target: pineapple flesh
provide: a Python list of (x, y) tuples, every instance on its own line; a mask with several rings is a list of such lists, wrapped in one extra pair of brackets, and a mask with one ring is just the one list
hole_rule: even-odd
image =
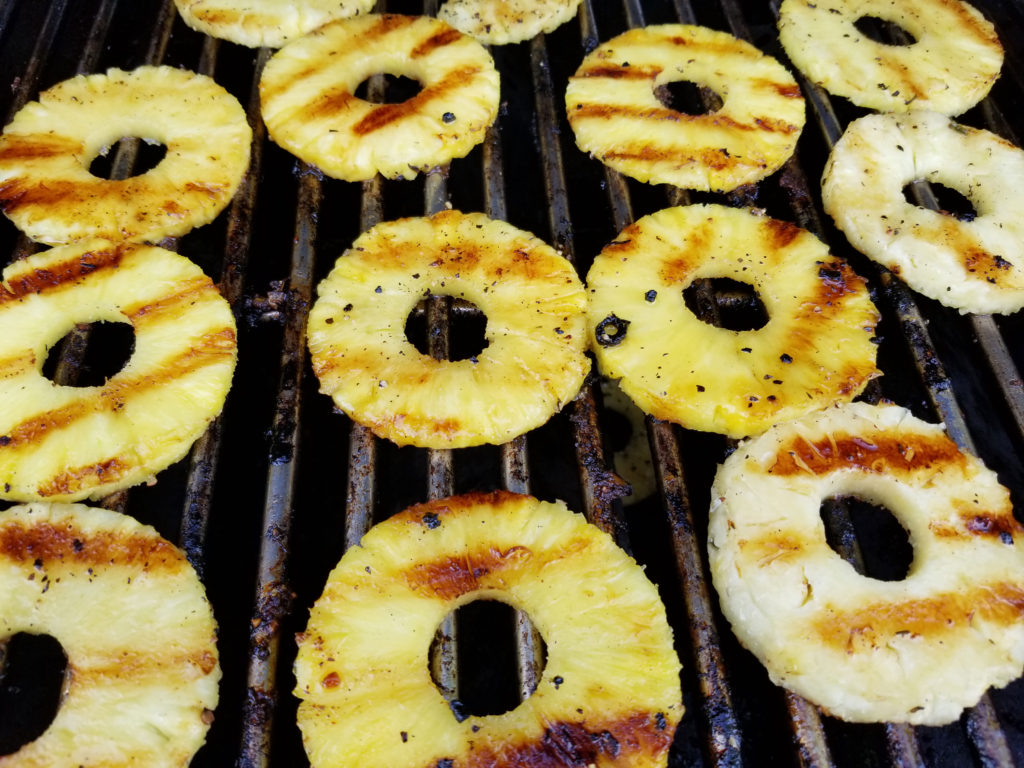
[[(313, 768), (395, 768), (436, 765), (464, 768), (532, 765), (663, 766), (682, 712), (678, 662), (661, 600), (641, 568), (603, 533), (563, 505), (505, 492), (454, 497), (415, 506), (370, 529), (359, 546), (349, 549), (331, 575), (302, 635), (295, 665), (300, 729)], [(457, 718), (432, 681), (428, 667), (429, 648), (437, 626), (454, 608), (478, 599), (500, 599), (527, 613), (546, 641), (547, 662), (535, 693), (505, 714)]]
[(249, 47), (279, 47), (294, 39), (302, 36), (331, 21), (368, 12), (373, 8), (375, 0), (174, 0), (179, 13), (188, 26), (202, 33)]
[[(363, 181), (377, 175), (407, 179), (466, 155), (480, 141), (496, 116), (499, 100), (499, 76), (489, 53), (480, 43), (439, 20), (423, 16), (369, 14), (333, 22), (285, 46), (268, 61), (260, 81), (261, 110), (271, 138), (283, 148), (332, 177), (349, 181)], [(418, 82), (422, 89), (415, 96), (398, 103), (374, 103), (354, 95), (361, 82), (376, 74), (404, 76)]]
[[(251, 134), (244, 110), (235, 98), (208, 77), (166, 66), (76, 76), (49, 89), (20, 110), (0, 136), (0, 207), (19, 229), (35, 240), (55, 245), (93, 238), (156, 241), (169, 236), (178, 236), (213, 220), (231, 200), (248, 166)], [(167, 146), (165, 158), (149, 171), (123, 179), (103, 179), (89, 172), (91, 162), (123, 137), (132, 137)]]
[[(589, 369), (584, 326), (586, 295), (572, 265), (549, 246), (527, 232), (480, 214), (447, 210), (430, 217), (383, 222), (359, 237), (321, 284), (307, 326), (313, 367), (325, 392), (348, 417), (397, 444), (441, 448), (503, 443), (542, 424), (576, 395)], [(407, 319), (421, 298), (439, 294), (470, 301), (486, 315), (485, 348), (477, 355), (461, 360), (438, 360), (417, 350), (405, 333)]]
[[(643, 182), (672, 184), (687, 189), (726, 192), (773, 174), (792, 154), (805, 121), (804, 101), (796, 81), (780, 63), (743, 40), (705, 27), (669, 24), (632, 29), (608, 41), (589, 53), (569, 81), (565, 97), (567, 114), (578, 147), (617, 171)], [(722, 101), (721, 107), (706, 114), (691, 114), (666, 106), (659, 96), (659, 90), (681, 80), (711, 89)]]
[(0, 511), (0, 641), (19, 633), (50, 635), (60, 642), (67, 659), (64, 689), (55, 719), (40, 737), (0, 759), (1, 768), (74, 768), (78, 766), (184, 768), (204, 742), (218, 699), (218, 684), (221, 676), (216, 645), (216, 626), (203, 587), (183, 553), (150, 528), (125, 515), (84, 505), (35, 503)]
[(542, 33), (549, 33), (570, 20), (576, 15), (581, 0), (446, 0), (438, 10), (438, 18), (485, 44), (500, 45), (522, 42)]
[[(708, 547), (712, 577), (723, 611), (739, 640), (763, 662), (773, 680), (843, 719), (858, 722), (888, 721), (935, 725), (956, 721), (964, 707), (973, 706), (990, 686), (1004, 686), (1024, 671), (1024, 531), (1014, 516), (1008, 492), (978, 458), (961, 453), (939, 425), (924, 423), (902, 407), (852, 403), (827, 409), (775, 427), (740, 446), (720, 467), (712, 488)], [(832, 496), (853, 496), (888, 509), (907, 531), (915, 556), (905, 579), (886, 582), (860, 574), (828, 546), (821, 516), (821, 503)]]
[[(798, 416), (836, 401), (853, 399), (876, 374), (874, 332), (878, 317), (863, 280), (813, 235), (797, 226), (749, 211), (717, 205), (694, 205), (666, 209), (642, 218), (621, 232), (595, 259), (586, 281), (590, 294), (587, 329), (602, 375), (620, 380), (621, 389), (647, 414), (694, 429), (741, 437), (761, 432), (773, 423)], [(754, 287), (768, 314), (768, 322), (761, 328), (735, 331), (702, 321), (686, 306), (682, 292), (700, 278), (729, 278)]]
[[(779, 39), (793, 64), (813, 82), (859, 106), (883, 112), (898, 112), (914, 109), (932, 110), (947, 115), (962, 114), (984, 98), (998, 77), (1003, 63), (1003, 49), (993, 25), (975, 8), (957, 0), (783, 0), (779, 10)], [(878, 20), (895, 25), (910, 36), (909, 44), (880, 42), (861, 31), (855, 23), (861, 20)]]
[[(915, 290), (961, 312), (1012, 313), (1024, 307), (1024, 198), (1024, 151), (993, 133), (959, 124), (936, 112), (918, 111), (865, 116), (851, 123), (830, 154), (822, 179), (822, 205), (853, 246), (894, 273)], [(904, 194), (905, 185), (922, 180), (962, 191), (975, 210), (969, 221), (909, 203)]]
[[(0, 499), (67, 501), (101, 497), (116, 490), (150, 480), (159, 471), (181, 458), (221, 409), (230, 386), (236, 359), (235, 323), (230, 307), (207, 276), (186, 257), (152, 246), (96, 242), (52, 248), (11, 264), (3, 271), (0, 304), (0, 403)], [(135, 333), (134, 349), (126, 365), (102, 386), (60, 386), (42, 375), (48, 350), (77, 324), (95, 322), (130, 323)]]

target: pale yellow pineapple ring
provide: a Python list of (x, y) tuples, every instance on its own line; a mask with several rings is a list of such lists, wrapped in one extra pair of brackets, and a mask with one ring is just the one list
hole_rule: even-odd
[[(750, 44), (725, 33), (698, 26), (671, 24), (632, 29), (606, 42), (588, 54), (569, 81), (565, 97), (567, 115), (579, 148), (616, 170), (643, 182), (671, 184), (694, 190), (729, 191), (741, 185), (756, 182), (777, 170), (792, 155), (805, 121), (804, 102), (798, 85), (785, 67)], [(691, 115), (666, 107), (658, 97), (657, 88), (679, 81), (691, 81), (713, 90), (723, 101), (721, 108), (708, 114)]]
[[(25, 105), (0, 136), (0, 208), (20, 229), (35, 240), (53, 244), (96, 238), (115, 240), (144, 239), (150, 241), (183, 234), (214, 219), (231, 200), (248, 166), (251, 134), (244, 111), (236, 99), (208, 77), (169, 67), (143, 67), (127, 72), (113, 68), (104, 74), (75, 76), (41, 93), (38, 100)], [(166, 156), (151, 170), (124, 180), (102, 179), (88, 172), (91, 161), (123, 137), (136, 137), (166, 145)]]
[[(298, 720), (313, 768), (348, 765), (364, 768), (415, 768), (448, 765), (567, 765), (566, 754), (578, 755), (591, 766), (665, 766), (675, 729), (683, 713), (678, 662), (662, 602), (641, 568), (605, 534), (563, 505), (503, 492), (455, 497), (414, 506), (373, 527), (333, 570), (300, 638), (295, 667)], [(505, 714), (457, 718), (433, 682), (427, 665), (431, 642), (442, 619), (457, 607), (478, 600), (498, 599), (526, 612), (546, 641), (547, 661), (534, 694)]]
[[(747, 211), (716, 205), (695, 205), (665, 209), (640, 219), (626, 229), (597, 256), (588, 275), (588, 333), (602, 374), (620, 380), (621, 389), (648, 414), (692, 428), (740, 437), (758, 433), (775, 422), (796, 417), (830, 403), (854, 398), (876, 374), (873, 332), (878, 316), (862, 280), (810, 233), (791, 224)], [(730, 278), (753, 286), (770, 317), (760, 329), (735, 331), (705, 323), (686, 307), (682, 293), (696, 278)]]
[[(772, 679), (841, 718), (852, 721), (893, 721), (935, 725), (955, 721), (964, 707), (974, 705), (988, 687), (1006, 685), (1024, 671), (1024, 531), (1014, 517), (1008, 492), (977, 458), (961, 453), (939, 425), (924, 423), (900, 407), (855, 403), (828, 409), (776, 427), (742, 445), (722, 464), (713, 485), (709, 529), (709, 552), (712, 577), (724, 612), (739, 640), (765, 664)], [(886, 507), (906, 529), (915, 555), (907, 577), (899, 581), (881, 581), (861, 575), (828, 546), (819, 507), (826, 498), (849, 495)]]
[(438, 10), (437, 16), (454, 27), (486, 44), (499, 45), (521, 42), (542, 33), (549, 33), (576, 16), (581, 0), (446, 0)]
[[(833, 149), (826, 164), (822, 182), (822, 205), (855, 248), (889, 269), (917, 291), (963, 312), (1011, 313), (1024, 306), (1024, 151), (992, 133), (963, 125), (935, 112), (913, 112), (866, 116), (851, 123)], [(962, 192), (974, 206), (976, 217), (966, 221), (909, 203), (903, 192), (905, 185), (918, 180), (939, 183)]]
[[(313, 366), (322, 388), (349, 417), (395, 443), (440, 448), (502, 443), (543, 424), (576, 394), (589, 368), (584, 325), (586, 295), (572, 265), (536, 236), (480, 214), (448, 210), (427, 218), (411, 218), (379, 224), (359, 237), (318, 288), (318, 298), (309, 315), (308, 338)], [(442, 362), (419, 352), (405, 334), (407, 318), (418, 302), (431, 293), (470, 300), (486, 315), (485, 349), (470, 359)]]
[[(97, 497), (152, 479), (156, 473), (182, 457), (223, 406), (236, 361), (235, 321), (229, 306), (206, 275), (188, 259), (157, 247), (95, 241), (46, 250), (9, 265), (3, 272), (4, 283), (0, 288), (0, 411), (0, 499), (66, 501)], [(102, 386), (81, 387), (56, 385), (41, 373), (49, 349), (77, 324), (100, 321), (130, 323), (135, 332), (135, 347), (126, 365)]]
[[(897, 112), (912, 109), (929, 109), (949, 115), (960, 115), (985, 97), (998, 77), (1003, 63), (1003, 49), (993, 26), (974, 6), (955, 0), (783, 0), (779, 10), (779, 39), (794, 65), (829, 92), (850, 99), (854, 104), (883, 112)], [(910, 33), (916, 41), (909, 45), (887, 44), (870, 39), (854, 25), (862, 17), (875, 17), (894, 24)]]
[(279, 47), (291, 40), (306, 34), (328, 22), (367, 12), (373, 7), (375, 0), (175, 0), (178, 11), (188, 26), (208, 35), (251, 47)]
[[(264, 120), (273, 140), (299, 158), (320, 168), (327, 175), (349, 181), (368, 180), (378, 173), (389, 178), (408, 178), (466, 155), (480, 141), (496, 116), (500, 94), (499, 77), (489, 54), (480, 43), (439, 20), (431, 17), (370, 14), (333, 22), (285, 46), (267, 63), (260, 81), (261, 106)], [(423, 90), (401, 103), (375, 103), (355, 96), (358, 85), (374, 74), (404, 76), (419, 82)]]
[(183, 553), (151, 528), (112, 511), (75, 504), (31, 504), (0, 511), (0, 641), (21, 633), (50, 635), (60, 643), (68, 660), (65, 687), (55, 718), (43, 734), (14, 753), (0, 757), (3, 768), (77, 768), (84, 765), (143, 765), (155, 768), (182, 768), (203, 744), (218, 701), (218, 685), (221, 675), (216, 644), (216, 625), (202, 585)]

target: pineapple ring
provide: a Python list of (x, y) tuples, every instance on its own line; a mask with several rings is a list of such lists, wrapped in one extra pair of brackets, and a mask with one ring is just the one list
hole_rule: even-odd
[[(597, 256), (588, 275), (590, 341), (603, 375), (620, 380), (621, 389), (647, 414), (695, 429), (722, 433), (734, 438), (754, 434), (781, 420), (794, 418), (831, 402), (853, 399), (876, 374), (873, 330), (879, 317), (862, 280), (810, 233), (791, 224), (743, 210), (716, 205), (695, 205), (665, 209), (642, 218), (627, 228)], [(734, 331), (704, 323), (685, 306), (682, 293), (695, 279), (725, 277), (754, 286), (769, 315), (768, 323), (756, 330)]]
[[(251, 134), (244, 110), (235, 98), (208, 77), (165, 66), (78, 76), (50, 88), (19, 111), (0, 137), (0, 208), (29, 237), (52, 245), (92, 238), (158, 240), (163, 237), (181, 235), (214, 219), (231, 200), (248, 166)], [(120, 180), (100, 179), (89, 172), (90, 162), (126, 135), (167, 145), (165, 159), (146, 173)]]
[[(670, 24), (632, 29), (599, 46), (585, 58), (568, 83), (565, 100), (568, 118), (578, 147), (618, 171), (643, 182), (665, 183), (696, 190), (726, 192), (771, 175), (792, 155), (805, 121), (804, 102), (797, 82), (780, 63), (748, 43), (723, 32), (697, 26)], [(723, 100), (721, 108), (708, 114), (690, 115), (665, 107), (657, 96), (658, 89), (678, 81), (693, 81), (713, 89)]]
[[(988, 687), (1005, 685), (1024, 671), (1024, 531), (1014, 518), (1008, 492), (977, 458), (961, 453), (939, 425), (924, 423), (900, 407), (854, 403), (820, 412), (777, 427), (739, 447), (720, 468), (713, 485), (709, 529), (711, 574), (723, 609), (739, 640), (765, 664), (772, 679), (849, 722), (894, 721), (936, 725), (954, 721), (964, 707), (974, 705)], [(908, 576), (903, 581), (882, 581), (860, 575), (828, 546), (819, 510), (824, 498), (848, 494), (888, 508), (908, 531), (915, 555)]]
[(68, 660), (65, 685), (55, 718), (42, 735), (0, 760), (7, 768), (44, 766), (133, 765), (174, 768), (186, 765), (205, 740), (218, 700), (218, 684), (221, 676), (216, 643), (216, 624), (202, 584), (183, 553), (151, 528), (117, 512), (75, 504), (36, 504), (13, 507), (0, 513), (0, 641), (19, 633), (50, 635), (60, 642)]
[[(822, 192), (823, 205), (853, 246), (903, 279), (918, 292), (964, 312), (1011, 313), (1024, 307), (1024, 219), (1019, 215), (1024, 205), (1024, 152), (995, 134), (955, 123), (941, 114), (921, 111), (900, 114), (868, 115), (853, 122), (835, 145), (824, 170)], [(911, 204), (903, 195), (904, 185), (919, 179), (941, 183), (964, 192), (976, 209), (976, 217), (968, 222)]]
[[(591, 364), (585, 354), (585, 292), (572, 265), (536, 236), (481, 214), (447, 210), (428, 218), (411, 218), (382, 223), (360, 235), (318, 288), (318, 298), (309, 314), (308, 337), (313, 366), (322, 388), (350, 418), (399, 445), (444, 448), (503, 443), (544, 423), (577, 393)], [(421, 353), (406, 339), (406, 319), (419, 301), (433, 293), (470, 300), (487, 316), (486, 348), (477, 356), (457, 361), (437, 360)]]
[[(993, 26), (978, 10), (959, 0), (785, 0), (779, 8), (779, 39), (794, 65), (828, 92), (850, 99), (856, 105), (883, 112), (897, 112), (912, 109), (929, 109), (948, 115), (960, 115), (985, 97), (998, 77), (1003, 63), (1003, 49)], [(878, 18), (893, 23), (910, 33), (916, 41), (909, 45), (887, 44), (874, 41), (859, 31), (854, 23), (864, 17)]]
[[(680, 667), (661, 600), (642, 570), (611, 538), (560, 503), (549, 503), (506, 492), (472, 494), (415, 505), (369, 530), (359, 546), (349, 549), (331, 574), (300, 639), (295, 667), (299, 725), (311, 766), (359, 765), (365, 768), (483, 765), (664, 766), (683, 709), (679, 678)], [(448, 613), (477, 599), (497, 599), (527, 612), (546, 641), (547, 661), (535, 692), (512, 710), (497, 716), (457, 716), (433, 683), (428, 667), (429, 646), (438, 626)]]
[(179, 13), (188, 26), (205, 34), (250, 47), (279, 47), (296, 38), (300, 37), (333, 20), (368, 12), (374, 6), (374, 0), (262, 0), (255, 3), (251, 0), (174, 0)]
[[(304, 161), (315, 165), (331, 177), (349, 181), (368, 180), (378, 173), (389, 178), (410, 178), (465, 155), (480, 142), (496, 116), (500, 94), (499, 77), (489, 54), (481, 44), (439, 20), (430, 17), (370, 14), (333, 22), (283, 47), (267, 64), (260, 80), (261, 110), (269, 132), (274, 141)], [(361, 82), (377, 73), (405, 76), (422, 83), (422, 91), (402, 103), (375, 103), (354, 96)]]
[[(49, 249), (13, 263), (4, 270), (0, 302), (0, 403), (0, 499), (66, 501), (99, 497), (151, 479), (156, 473), (181, 458), (221, 409), (230, 385), (236, 358), (235, 322), (230, 308), (211, 281), (196, 265), (180, 255), (153, 246), (98, 241)], [(130, 322), (135, 334), (134, 349), (125, 367), (99, 387), (58, 386), (41, 374), (48, 350), (79, 322)]]
[(550, 33), (573, 18), (577, 13), (581, 0), (446, 0), (439, 9), (437, 16), (445, 22), (485, 44), (502, 45), (521, 42), (532, 38), (541, 33)]

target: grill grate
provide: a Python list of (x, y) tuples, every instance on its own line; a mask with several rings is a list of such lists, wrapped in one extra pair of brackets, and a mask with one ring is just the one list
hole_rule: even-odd
[[(211, 74), (245, 104), (255, 134), (251, 169), (229, 210), (216, 222), (167, 245), (192, 258), (217, 280), (239, 319), (240, 358), (235, 384), (223, 414), (183, 462), (161, 474), (158, 483), (104, 500), (179, 541), (206, 583), (218, 620), (224, 678), (216, 722), (194, 765), (305, 765), (290, 694), (293, 641), (337, 557), (374, 523), (415, 502), (470, 490), (499, 488), (564, 499), (635, 554), (662, 589), (683, 665), (686, 713), (673, 749), (672, 765), (1011, 765), (1024, 759), (1024, 682), (990, 694), (959, 723), (941, 728), (849, 725), (830, 719), (804, 700), (773, 687), (758, 663), (737, 645), (717, 610), (704, 555), (709, 485), (715, 467), (734, 447), (729, 441), (648, 419), (646, 426), (660, 494), (624, 510), (622, 481), (608, 469), (611, 422), (592, 383), (548, 425), (504, 446), (445, 451), (397, 449), (331, 411), (307, 365), (303, 328), (316, 283), (357, 233), (382, 220), (456, 207), (508, 220), (554, 244), (585, 274), (591, 258), (630, 221), (666, 205), (719, 198), (634, 183), (577, 152), (560, 106), (564, 84), (587, 50), (630, 26), (679, 21), (728, 30), (784, 60), (773, 33), (778, 2), (692, 4), (687, 0), (584, 0), (577, 22), (518, 46), (492, 49), (502, 77), (503, 110), (480, 150), (423, 180), (348, 184), (322, 177), (269, 142), (258, 112), (258, 79), (271, 51), (252, 51), (198, 35), (182, 25), (170, 0), (57, 0), (48, 4), (11, 0), (0, 4), (0, 69), (11, 89), (0, 94), (0, 113), (9, 117), (43, 88), (80, 72), (163, 62)], [(919, 297), (849, 248), (817, 205), (817, 180), (828, 150), (857, 111), (802, 81), (810, 118), (797, 154), (777, 176), (725, 198), (731, 205), (756, 205), (815, 232), (868, 279), (882, 315), (880, 363), (885, 375), (865, 396), (895, 400), (929, 420), (943, 420), (959, 445), (979, 453), (1009, 487), (1018, 511), (1024, 507), (1024, 384), (1021, 379), (1023, 318), (964, 317)], [(987, 101), (962, 119), (1018, 142), (1024, 83), (1021, 49), (1024, 12), (1008, 0), (977, 2), (995, 22), (1008, 52), (1002, 78)], [(515, 618), (516, 689), (528, 696), (543, 666), (543, 643), (525, 616)], [(458, 641), (459, 619), (441, 626), (433, 672), (443, 692), (458, 696), (460, 658), (473, 651)], [(442, 357), (467, 308), (441, 298), (423, 307), (435, 354)], [(829, 518), (852, 561), (875, 542), (856, 539), (850, 511), (837, 504)], [(35, 249), (6, 220), (0, 223), (0, 246), (11, 260)], [(62, 355), (62, 375), (72, 382), (89, 334), (84, 334)], [(737, 298), (706, 288), (697, 300), (708, 318)], [(130, 174), (138, 149), (126, 139), (115, 154), (113, 174)], [(381, 0), (380, 9), (412, 14), (437, 7), (409, 0)], [(931, 190), (921, 188), (919, 201), (935, 206)], [(0, 690), (3, 682), (4, 645), (0, 643)], [(370, 92), (387, 88), (378, 77)]]

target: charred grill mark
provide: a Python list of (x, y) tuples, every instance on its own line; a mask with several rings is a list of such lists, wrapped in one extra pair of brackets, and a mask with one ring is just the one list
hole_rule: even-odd
[[(957, 26), (958, 34), (964, 38), (968, 39), (973, 37), (976, 41), (983, 42), (990, 46), (997, 47), (1001, 46), (998, 36), (993, 29), (989, 28), (958, 0), (939, 0), (941, 5), (958, 17)], [(967, 34), (966, 30), (971, 30)]]
[(939, 594), (932, 597), (893, 603), (879, 603), (854, 610), (829, 612), (827, 616), (815, 622), (814, 631), (824, 642), (852, 653), (883, 646), (893, 637), (905, 633), (915, 636), (936, 636), (966, 627), (975, 617), (1003, 625), (1009, 625), (1019, 621), (1024, 613), (1024, 589), (1014, 584), (998, 583), (991, 585), (983, 585), (956, 593)]
[[(89, 188), (95, 186), (87, 183), (50, 180), (34, 183), (27, 177), (15, 177), (0, 185), (0, 209), (9, 214), (25, 206), (42, 206), (63, 207), (70, 206), (94, 196), (94, 192)], [(117, 182), (104, 181), (100, 183), (112, 184)]]
[[(604, 120), (616, 118), (651, 121), (665, 121), (709, 125), (727, 131), (738, 133), (758, 131), (770, 133), (791, 134), (799, 131), (800, 127), (775, 118), (763, 117), (755, 118), (752, 123), (741, 122), (724, 113), (717, 111), (712, 113), (693, 115), (663, 107), (640, 107), (628, 105), (581, 103), (571, 111), (571, 119), (599, 119)], [(729, 153), (717, 148), (712, 150), (698, 150), (704, 152), (710, 152), (729, 159)], [(674, 152), (684, 151), (677, 148)]]
[(513, 546), (505, 551), (493, 546), (488, 548), (468, 552), (462, 557), (451, 557), (432, 562), (417, 564), (406, 573), (406, 581), (413, 590), (431, 592), (441, 600), (452, 600), (484, 586), (482, 582), (490, 573), (516, 568), (532, 557), (533, 553), (525, 546)]
[(865, 290), (866, 283), (862, 278), (852, 271), (846, 263), (840, 260), (819, 263), (818, 275), (817, 294), (812, 300), (818, 306), (828, 306), (840, 300), (845, 296), (856, 294), (861, 291)]
[(445, 47), (462, 39), (463, 35), (457, 29), (451, 28), (435, 34), (420, 43), (410, 51), (409, 58), (420, 58), (428, 55), (438, 49)]
[(46, 498), (73, 493), (89, 487), (96, 487), (103, 484), (115, 481), (137, 465), (121, 457), (115, 457), (104, 461), (84, 466), (66, 469), (36, 489), (40, 496)]
[(77, 155), (84, 150), (83, 143), (67, 137), (43, 134), (18, 135), (10, 134), (0, 139), (0, 164), (15, 163), (34, 160), (45, 159), (63, 155)]
[(42, 441), (50, 432), (66, 426), (90, 413), (104, 410), (113, 412), (120, 409), (138, 393), (158, 386), (234, 355), (235, 347), (235, 333), (233, 327), (203, 334), (192, 347), (159, 365), (152, 372), (145, 372), (133, 378), (113, 378), (100, 390), (59, 408), (38, 415), (17, 424), (5, 435), (0, 435), (0, 449), (16, 449)]
[(477, 741), (466, 762), (467, 768), (552, 768), (569, 766), (580, 768), (600, 764), (623, 764), (635, 762), (629, 756), (647, 755), (655, 764), (657, 756), (666, 754), (671, 745), (674, 729), (665, 727), (666, 721), (663, 713), (638, 712), (627, 714), (620, 718), (606, 721), (558, 722), (550, 723), (540, 738), (527, 743), (503, 742), (497, 739)]
[(650, 67), (611, 65), (594, 65), (581, 70), (576, 73), (575, 77), (619, 79), (630, 80), (648, 80), (653, 82), (662, 71), (661, 67), (654, 66)]
[(752, 80), (752, 85), (756, 88), (770, 90), (785, 98), (802, 98), (802, 94), (798, 84), (781, 82), (774, 80), (763, 78)]
[(120, 245), (106, 250), (91, 251), (82, 254), (71, 260), (22, 274), (8, 280), (6, 285), (0, 284), (0, 304), (18, 300), (30, 294), (37, 294), (71, 285), (100, 270), (116, 267), (130, 250), (132, 246)]
[(943, 538), (968, 538), (981, 537), (997, 539), (1007, 544), (1013, 544), (1016, 537), (1024, 533), (1024, 528), (1014, 517), (1008, 501), (1002, 510), (987, 510), (979, 511), (975, 505), (964, 503), (959, 504), (957, 510), (959, 523), (934, 522), (929, 525), (929, 529), (937, 536)]
[(163, 296), (144, 305), (124, 308), (123, 312), (137, 328), (142, 323), (160, 318), (165, 320), (167, 315), (175, 316), (183, 313), (189, 307), (207, 296), (214, 297), (220, 297), (219, 292), (209, 279), (204, 275), (185, 280), (179, 281), (174, 285), (178, 290), (173, 294)]
[(412, 114), (423, 110), (430, 101), (443, 98), (451, 91), (462, 86), (480, 72), (480, 67), (465, 67), (449, 73), (437, 82), (422, 90), (410, 99), (400, 103), (375, 105), (372, 110), (352, 127), (353, 133), (359, 137), (381, 129)]
[(348, 110), (356, 102), (361, 101), (346, 88), (340, 87), (322, 92), (319, 96), (300, 110), (301, 119), (308, 121), (325, 120)]
[(1012, 264), (1001, 256), (991, 254), (981, 249), (974, 248), (961, 252), (963, 256), (965, 269), (970, 273), (981, 277), (990, 283), (995, 284), (1012, 269)]
[(201, 650), (159, 654), (143, 654), (124, 648), (112, 658), (88, 659), (89, 663), (80, 663), (72, 666), (72, 680), (78, 684), (99, 679), (121, 679), (144, 680), (147, 676), (158, 675), (163, 677), (176, 670), (184, 670), (188, 668), (199, 669), (203, 675), (210, 675), (217, 667), (217, 656), (209, 650)]
[(799, 436), (779, 449), (775, 463), (769, 470), (770, 474), (783, 476), (804, 473), (822, 475), (845, 469), (875, 473), (891, 473), (897, 475), (940, 465), (965, 466), (965, 457), (946, 435), (925, 436), (915, 435), (898, 436), (876, 433), (869, 437), (843, 434), (830, 434), (812, 441)]
[(777, 219), (771, 218), (766, 218), (763, 223), (768, 233), (769, 248), (773, 250), (779, 250), (785, 248), (791, 244), (802, 232), (801, 228), (792, 223)]
[(38, 522), (29, 526), (16, 520), (0, 527), (0, 555), (12, 562), (35, 568), (46, 568), (52, 560), (94, 567), (119, 566), (140, 566), (148, 570), (156, 569), (177, 570), (187, 567), (186, 559), (170, 542), (152, 535), (120, 535), (110, 532), (93, 533), (76, 529), (72, 523), (56, 525), (50, 522)]

